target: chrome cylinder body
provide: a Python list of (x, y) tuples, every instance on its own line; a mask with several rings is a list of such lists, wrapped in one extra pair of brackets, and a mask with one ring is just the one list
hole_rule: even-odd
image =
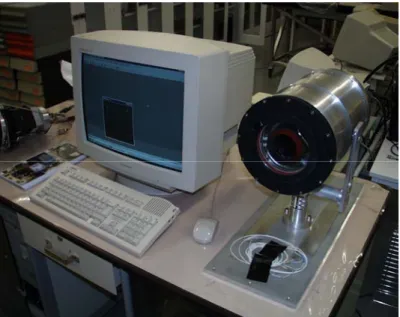
[[(319, 189), (332, 172), (337, 161), (341, 160), (351, 147), (353, 134), (359, 124), (362, 130), (369, 122), (370, 110), (367, 95), (363, 87), (352, 75), (336, 69), (315, 71), (274, 95), (255, 104), (247, 111), (240, 124), (238, 135), (238, 145), (241, 158), (249, 172), (263, 185), (273, 191), (288, 195), (302, 195)], [(325, 194), (334, 196), (338, 194), (330, 192)]]
[(294, 231), (309, 228), (311, 224), (311, 219), (307, 211), (307, 195), (300, 195), (298, 196), (292, 196), (291, 200), (291, 204), (289, 208), (285, 212), (283, 219), (286, 224), (289, 228), (289, 229)]
[(15, 107), (4, 104), (0, 104), (0, 150), (3, 151), (12, 148), (23, 137), (36, 133), (45, 133), (50, 129), (52, 122), (50, 114), (46, 109), (37, 107), (26, 108), (20, 107)]
[(342, 199), (342, 194), (341, 189), (335, 188), (331, 186), (325, 185), (319, 189), (319, 190), (314, 193), (317, 196), (323, 198), (325, 198), (338, 202)]
[(366, 126), (368, 122), (370, 114), (370, 109), (367, 95), (362, 85), (352, 75), (336, 69), (319, 70), (312, 73), (286, 88), (278, 92), (277, 95), (281, 95), (295, 97), (304, 100), (310, 104), (325, 117), (332, 129), (336, 143), (336, 160), (340, 160), (346, 153), (350, 147), (352, 142), (351, 138), (353, 130), (359, 122), (363, 122)]

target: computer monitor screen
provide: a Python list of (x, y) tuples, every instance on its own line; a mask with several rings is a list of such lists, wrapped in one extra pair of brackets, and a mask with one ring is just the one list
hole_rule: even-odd
[(87, 140), (99, 146), (122, 154), (126, 156), (177, 171), (182, 172), (183, 117), (184, 101), (184, 72), (179, 70), (157, 67), (87, 54), (82, 54), (82, 95), (83, 111)]

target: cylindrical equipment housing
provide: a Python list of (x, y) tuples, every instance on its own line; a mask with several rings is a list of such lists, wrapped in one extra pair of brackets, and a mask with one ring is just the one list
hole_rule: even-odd
[(11, 106), (0, 104), (0, 150), (7, 150), (13, 147), (22, 137), (35, 133), (46, 133), (51, 126), (51, 119), (49, 114), (46, 109), (39, 107), (26, 108), (20, 107), (16, 108)]
[(336, 141), (336, 160), (340, 160), (347, 152), (351, 144), (352, 131), (359, 122), (363, 122), (367, 125), (370, 115), (370, 108), (367, 95), (362, 86), (355, 77), (337, 69), (327, 69), (314, 72), (279, 92), (277, 95), (291, 96), (303, 99), (313, 106), (323, 115), (330, 125)]
[(284, 194), (295, 195), (307, 193), (319, 187), (326, 179), (332, 171), (336, 162), (342, 158), (351, 146), (353, 129), (360, 122), (368, 123), (370, 111), (367, 95), (362, 86), (352, 75), (336, 69), (315, 71), (274, 95), (263, 100), (252, 106), (244, 116), (240, 125), (238, 137), (239, 150), (245, 165), (252, 175), (262, 184), (270, 189)]

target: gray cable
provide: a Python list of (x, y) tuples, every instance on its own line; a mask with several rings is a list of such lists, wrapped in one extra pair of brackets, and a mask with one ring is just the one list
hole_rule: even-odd
[(214, 209), (216, 197), (217, 192), (223, 176), (224, 168), (227, 157), (228, 158), (230, 151), (229, 149), (227, 153), (225, 156), (224, 160), (222, 164), (221, 171), (221, 175), (218, 180), (216, 185), (215, 186), (212, 199), (211, 205), (211, 209), (210, 211), (212, 220), (213, 219), (215, 219), (214, 214)]

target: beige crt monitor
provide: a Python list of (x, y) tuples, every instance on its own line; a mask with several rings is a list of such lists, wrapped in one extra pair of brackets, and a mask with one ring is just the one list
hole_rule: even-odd
[(135, 31), (98, 31), (72, 37), (71, 44), (72, 54), (74, 98), (76, 107), (77, 143), (80, 150), (103, 165), (126, 177), (167, 190), (177, 189), (189, 192), (194, 192), (220, 176), (224, 151), (235, 143), (237, 127), (241, 117), (251, 104), (255, 59), (251, 48), (234, 44), (222, 43), (173, 34)]
[(381, 15), (371, 11), (360, 11), (352, 14), (346, 17), (335, 44), (333, 54), (338, 59), (361, 67), (367, 69), (372, 70), (392, 55), (398, 48), (398, 35), (389, 28)]

